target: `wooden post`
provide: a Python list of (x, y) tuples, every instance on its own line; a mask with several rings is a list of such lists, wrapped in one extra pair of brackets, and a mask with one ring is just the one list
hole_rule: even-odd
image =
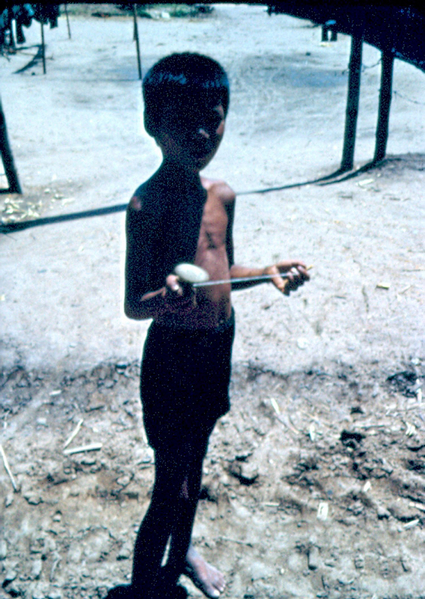
[(67, 6), (67, 2), (65, 2), (64, 6), (66, 18), (68, 34), (69, 39), (71, 39), (71, 32), (69, 18)]
[(388, 139), (389, 127), (390, 108), (392, 96), (392, 86), (393, 74), (394, 56), (383, 51), (381, 58), (381, 81), (379, 107), (378, 119), (376, 133), (376, 139), (375, 154), (373, 162), (378, 162), (384, 159), (386, 152), (386, 148)]
[(41, 34), (42, 48), (42, 52), (43, 70), (43, 74), (46, 74), (46, 68), (45, 51), (45, 47), (44, 30), (44, 26), (42, 22), (41, 25)]
[(344, 172), (353, 168), (356, 133), (359, 103), (361, 76), (362, 52), (362, 37), (352, 36), (350, 60), (349, 65), (349, 74), (346, 113), (344, 140), (344, 145), (340, 171)]
[(137, 54), (138, 68), (139, 80), (143, 79), (142, 78), (142, 69), (140, 52), (139, 37), (138, 32), (137, 17), (136, 4), (133, 4), (133, 9), (134, 31), (134, 39), (136, 42)]
[(19, 181), (17, 172), (15, 168), (13, 157), (8, 138), (5, 116), (2, 108), (1, 99), (0, 100), (0, 152), (9, 186), (8, 192), (21, 194), (22, 190)]
[(9, 46), (12, 51), (16, 50), (15, 39), (13, 29), (13, 24), (14, 20), (13, 18), (10, 22), (10, 42)]

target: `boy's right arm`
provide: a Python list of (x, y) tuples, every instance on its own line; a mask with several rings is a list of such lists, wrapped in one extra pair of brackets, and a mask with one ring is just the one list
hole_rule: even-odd
[(194, 295), (190, 289), (183, 288), (175, 275), (170, 274), (164, 282), (164, 286), (155, 290), (149, 289), (151, 262), (155, 242), (154, 227), (143, 211), (141, 200), (134, 195), (127, 210), (126, 229), (127, 247), (125, 273), (125, 295), (124, 310), (127, 317), (137, 320), (147, 319), (151, 318), (155, 319), (167, 314), (176, 313), (185, 314), (193, 310), (195, 306)]

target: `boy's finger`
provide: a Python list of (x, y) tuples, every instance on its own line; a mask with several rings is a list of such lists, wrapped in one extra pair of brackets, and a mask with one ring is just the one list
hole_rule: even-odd
[(277, 273), (275, 277), (273, 277), (272, 281), (276, 288), (281, 292), (287, 295), (287, 290), (289, 286), (290, 282), (290, 281), (289, 277), (284, 279), (278, 274)]
[(182, 296), (183, 294), (183, 290), (179, 284), (174, 282), (167, 285), (166, 290), (167, 288), (167, 294), (170, 298), (171, 299), (175, 299)]
[(300, 266), (299, 265), (298, 270), (301, 274), (304, 277), (302, 278), (306, 280), (310, 279), (310, 276), (306, 267), (302, 266)]

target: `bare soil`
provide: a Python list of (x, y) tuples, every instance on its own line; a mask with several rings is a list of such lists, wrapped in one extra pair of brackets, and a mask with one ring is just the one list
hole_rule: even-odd
[[(219, 5), (211, 14), (177, 20), (166, 15), (138, 21), (144, 69), (171, 51), (201, 51), (218, 59), (230, 73), (232, 97), (225, 141), (205, 174), (226, 179), (239, 194), (235, 232), (237, 262), (264, 265), (285, 257), (300, 257), (313, 266), (311, 282), (287, 300), (267, 285), (234, 295), (238, 331), (234, 352), (231, 412), (219, 422), (212, 436), (193, 540), (206, 557), (226, 573), (228, 598), (420, 599), (424, 597), (425, 489), (424, 338), (423, 192), (425, 176), (424, 115), (425, 80), (422, 72), (396, 61), (388, 157), (379, 167), (329, 184), (310, 183), (339, 169), (342, 144), (350, 39), (339, 34), (337, 43), (320, 44), (320, 29), (305, 21), (282, 16), (269, 17), (263, 7)], [(0, 554), (1, 598), (50, 599), (103, 598), (109, 588), (130, 578), (133, 538), (150, 498), (154, 457), (144, 438), (138, 394), (139, 358), (148, 323), (129, 322), (122, 314), (123, 213), (38, 227), (1, 237), (1, 442), (17, 487), (0, 464), (1, 520)], [(57, 29), (47, 30), (47, 74), (43, 76), (40, 62), (20, 72), (36, 53), (40, 30), (34, 24), (27, 32), (26, 49), (2, 60), (2, 100), (24, 196), (0, 196), (3, 221), (58, 215), (124, 203), (159, 164), (159, 151), (141, 129), (142, 104), (131, 18), (71, 14), (71, 41), (62, 16)], [(365, 46), (355, 168), (363, 167), (373, 156), (379, 85), (379, 51)], [(89, 444), (103, 445), (97, 450), (66, 455), (63, 445), (80, 423), (79, 431), (66, 450)], [(193, 598), (202, 596), (187, 579), (181, 578)], [(264, 193), (253, 191), (294, 184), (303, 185)]]

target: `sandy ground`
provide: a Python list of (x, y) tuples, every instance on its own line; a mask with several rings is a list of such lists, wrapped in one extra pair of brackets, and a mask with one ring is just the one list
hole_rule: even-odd
[[(349, 39), (340, 35), (336, 44), (320, 44), (320, 30), (308, 22), (283, 16), (268, 17), (263, 7), (221, 5), (207, 18), (139, 20), (144, 71), (167, 52), (188, 50), (205, 52), (221, 61), (230, 75), (232, 95), (225, 141), (205, 174), (226, 179), (239, 194), (235, 231), (236, 257), (239, 263), (263, 265), (284, 257), (300, 257), (313, 266), (311, 283), (287, 300), (268, 285), (234, 295), (238, 332), (235, 347), (231, 413), (221, 420), (212, 438), (194, 537), (205, 555), (223, 569), (229, 582), (225, 597), (250, 599), (303, 597), (413, 599), (425, 598), (423, 550), (425, 539), (425, 442), (422, 391), (424, 336), (423, 194), (425, 174), (425, 77), (412, 66), (396, 61), (388, 159), (383, 165), (356, 177), (326, 185), (309, 184), (264, 194), (244, 192), (311, 181), (337, 171), (342, 151)], [(122, 311), (123, 213), (36, 228), (1, 237), (1, 280), (2, 442), (18, 487), (16, 494), (4, 469), (0, 470), (2, 534), (0, 552), (3, 585), (0, 596), (45, 599), (104, 597), (107, 589), (128, 579), (134, 535), (148, 501), (152, 480), (152, 454), (145, 442), (138, 399), (138, 360), (147, 325), (126, 320)], [(0, 196), (3, 220), (36, 214), (50, 216), (124, 203), (159, 164), (159, 152), (141, 127), (142, 104), (131, 18), (71, 17), (72, 41), (62, 17), (57, 29), (47, 30), (47, 74), (43, 76), (40, 63), (18, 74), (36, 52), (40, 28), (26, 30), (28, 49), (2, 61), (1, 95), (24, 196)], [(373, 158), (379, 84), (379, 52), (365, 45), (356, 163), (360, 167)], [(63, 444), (82, 419), (81, 430), (69, 447), (102, 442), (101, 451), (63, 455)], [(186, 579), (191, 598), (201, 595)]]

